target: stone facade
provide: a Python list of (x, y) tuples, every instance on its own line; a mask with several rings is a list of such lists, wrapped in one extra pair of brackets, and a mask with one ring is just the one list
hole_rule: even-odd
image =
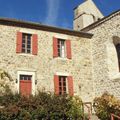
[[(58, 28), (50, 27), (45, 27), (44, 25), (40, 25), (40, 30), (38, 24), (33, 24), (25, 22), (20, 22), (16, 23), (16, 21), (12, 20), (8, 21), (0, 19), (1, 24), (0, 25), (0, 69), (2, 69), (9, 73), (13, 77), (13, 81), (9, 82), (7, 81), (11, 88), (13, 92), (19, 92), (19, 85), (20, 81), (19, 76), (20, 74), (31, 75), (33, 76), (32, 85), (32, 94), (36, 94), (38, 90), (43, 90), (54, 93), (54, 75), (60, 75), (71, 76), (73, 77), (73, 81), (74, 95), (80, 96), (84, 102), (92, 102), (95, 97), (98, 96), (107, 91), (112, 94), (119, 98), (120, 98), (120, 74), (118, 64), (118, 60), (116, 51), (115, 44), (120, 43), (120, 11), (115, 13), (94, 23), (87, 27), (81, 30), (85, 32), (77, 31), (71, 31), (68, 35), (68, 30)], [(16, 53), (16, 45), (17, 33), (18, 31), (23, 33), (38, 34), (38, 53), (37, 55), (18, 53)], [(59, 57), (53, 58), (53, 36), (62, 39), (69, 39), (71, 42), (72, 59), (63, 58)], [(79, 24), (82, 20), (78, 18)], [(89, 0), (85, 2), (92, 2)], [(33, 26), (37, 26), (34, 29)], [(53, 29), (57, 29), (56, 31)]]
[[(120, 69), (118, 63), (118, 58), (116, 49), (115, 45), (119, 43), (120, 43), (120, 11), (115, 12), (112, 14), (108, 16), (103, 18), (103, 16), (92, 0), (86, 0), (86, 1), (74, 9), (74, 12), (75, 16), (73, 24), (74, 24), (74, 29), (77, 30), (81, 30), (81, 31), (90, 33), (94, 34), (91, 40), (92, 52), (91, 50), (92, 56), (91, 60), (92, 64), (92, 75), (93, 89), (94, 87), (93, 94), (93, 98), (97, 96), (99, 96), (105, 92), (108, 92), (114, 95), (119, 98), (120, 98)], [(96, 18), (95, 20), (93, 19)]]
[(115, 45), (118, 43), (120, 43), (120, 10), (109, 17), (108, 16), (108, 20), (104, 21), (102, 24), (98, 22), (98, 26), (96, 22), (96, 26), (87, 30), (84, 29), (83, 31), (89, 32), (94, 34), (93, 38), (91, 39), (92, 45), (92, 60), (93, 76), (95, 96), (99, 96), (104, 92), (106, 91), (114, 95), (119, 98), (120, 98), (120, 74), (119, 70), (118, 59), (116, 50)]
[[(23, 71), (23, 73), (27, 74), (26, 72), (30, 73), (30, 72), (34, 73), (33, 89), (32, 93), (34, 94), (36, 93), (38, 89), (47, 91), (54, 92), (54, 76), (55, 74), (62, 75), (62, 74), (71, 75), (73, 78), (74, 90), (74, 94), (77, 95), (81, 96), (84, 101), (91, 101), (93, 98), (93, 91), (92, 72), (91, 51), (91, 39), (84, 37), (79, 37), (71, 35), (64, 34), (39, 30), (26, 28), (16, 27), (14, 26), (0, 25), (0, 64), (0, 68), (5, 70), (6, 71), (11, 75), (14, 80), (12, 86), (12, 90), (16, 92), (19, 92), (19, 78), (18, 73)], [(34, 33), (38, 35), (38, 55), (32, 55), (28, 54), (16, 53), (16, 41), (17, 31), (25, 32), (30, 33)], [(72, 58), (73, 59), (62, 58), (56, 57), (58, 58), (53, 58), (53, 38), (54, 36), (71, 40)], [(37, 80), (37, 84), (35, 84), (35, 80)]]

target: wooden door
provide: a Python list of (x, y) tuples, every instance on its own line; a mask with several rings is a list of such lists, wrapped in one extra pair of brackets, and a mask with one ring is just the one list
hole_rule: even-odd
[(20, 75), (20, 94), (24, 96), (30, 96), (32, 92), (32, 76), (30, 75)]

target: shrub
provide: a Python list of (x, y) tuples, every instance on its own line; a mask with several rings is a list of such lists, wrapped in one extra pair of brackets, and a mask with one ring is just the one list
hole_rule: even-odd
[(119, 100), (112, 95), (108, 94), (110, 93), (105, 93), (100, 97), (98, 97), (94, 99), (94, 103), (93, 106), (95, 110), (97, 116), (102, 120), (110, 120), (110, 114), (113, 113), (116, 115), (119, 115), (120, 111), (120, 100)]
[(11, 94), (13, 93), (6, 94), (0, 97), (0, 106), (4, 106), (4, 108), (0, 108), (0, 120), (81, 120), (83, 119), (82, 102), (80, 98), (76, 96), (74, 97), (66, 96), (68, 95), (62, 96), (57, 96), (49, 93), (49, 94), (44, 92), (40, 92), (37, 95), (28, 97), (21, 96), (17, 94)]
[(9, 87), (10, 87), (13, 81), (13, 80), (10, 74), (5, 71), (6, 70), (0, 69), (0, 95), (1, 95), (8, 92), (6, 91), (9, 91)]

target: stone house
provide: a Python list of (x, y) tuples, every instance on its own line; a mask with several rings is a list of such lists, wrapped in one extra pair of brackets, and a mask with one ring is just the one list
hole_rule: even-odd
[(31, 22), (27, 22), (19, 20), (0, 18), (0, 68), (8, 72), (12, 77), (14, 81), (10, 82), (10, 81), (7, 82), (10, 86), (13, 92), (17, 92), (25, 95), (36, 94), (39, 90), (43, 90), (54, 93), (58, 95), (66, 93), (70, 95), (77, 95), (81, 97), (84, 102), (91, 102), (95, 96), (100, 96), (103, 92), (107, 91), (116, 96), (120, 98), (120, 75), (119, 71), (120, 67), (119, 61), (120, 49), (120, 10), (106, 17), (104, 17), (93, 2), (92, 0), (86, 0), (84, 3), (78, 6), (74, 10), (74, 20), (73, 22), (74, 26), (74, 30), (71, 30), (54, 27)]

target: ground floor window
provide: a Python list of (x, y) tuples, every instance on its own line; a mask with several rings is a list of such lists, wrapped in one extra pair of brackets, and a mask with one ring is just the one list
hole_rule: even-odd
[(55, 93), (56, 95), (60, 95), (69, 94), (71, 96), (73, 96), (74, 93), (73, 88), (73, 81), (72, 76), (65, 76), (59, 75), (55, 75), (54, 78), (54, 87)]
[(66, 94), (67, 90), (67, 85), (66, 87), (67, 81), (66, 82), (67, 77), (65, 76), (59, 76), (59, 95), (61, 95)]

